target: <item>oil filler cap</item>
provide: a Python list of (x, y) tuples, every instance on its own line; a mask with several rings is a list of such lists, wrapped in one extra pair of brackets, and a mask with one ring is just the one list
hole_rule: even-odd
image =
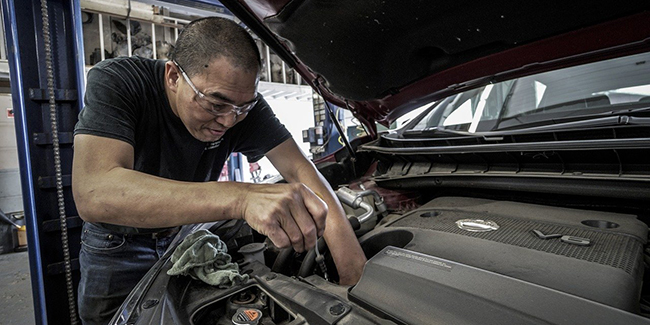
[(490, 220), (476, 219), (463, 219), (456, 221), (456, 224), (460, 229), (471, 232), (485, 232), (494, 231), (499, 229), (499, 225), (495, 222)]
[(233, 316), (232, 319), (232, 323), (235, 325), (255, 325), (259, 324), (262, 314), (260, 310), (253, 308), (239, 308)]

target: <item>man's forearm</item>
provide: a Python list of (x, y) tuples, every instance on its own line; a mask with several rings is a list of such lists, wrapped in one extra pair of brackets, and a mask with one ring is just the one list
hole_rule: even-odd
[(301, 183), (275, 185), (226, 182), (180, 182), (150, 175), (134, 170), (134, 149), (129, 143), (114, 139), (83, 134), (75, 136), (75, 152), (72, 171), (72, 187), (77, 209), (83, 220), (147, 228), (170, 227), (184, 224), (199, 223), (234, 218), (244, 218), (252, 228), (271, 239), (275, 245), (282, 248), (292, 246), (299, 252), (316, 244), (316, 234), (324, 231), (328, 207), (308, 188)]
[(209, 182), (199, 183), (174, 181), (123, 168), (113, 168), (109, 172), (78, 179), (73, 176), (73, 187), (79, 213), (83, 220), (145, 228), (169, 227), (186, 224), (209, 222), (226, 219), (239, 218), (245, 219), (250, 226), (261, 234), (267, 236), (276, 245), (281, 248), (292, 246), (299, 252), (316, 244), (316, 233), (322, 233), (325, 226), (327, 206), (303, 184), (258, 184), (231, 182)]
[(215, 186), (214, 182), (202, 183), (181, 182), (167, 179), (120, 167), (112, 169), (104, 174), (80, 179), (73, 174), (73, 192), (80, 215), (84, 220), (146, 228), (166, 227), (241, 217), (238, 213), (240, 201), (238, 193), (245, 193), (247, 185), (243, 183), (223, 182)]
[(333, 213), (328, 215), (325, 233), (325, 237), (338, 271), (340, 284), (347, 285), (355, 284), (359, 279), (366, 261), (365, 255), (361, 249), (358, 241), (345, 215), (338, 217)]

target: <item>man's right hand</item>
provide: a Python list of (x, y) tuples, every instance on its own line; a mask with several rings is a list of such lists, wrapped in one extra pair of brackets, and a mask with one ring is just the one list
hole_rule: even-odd
[(323, 236), (328, 208), (324, 201), (305, 185), (301, 183), (293, 183), (291, 184), (275, 184), (271, 185), (251, 184), (250, 190), (246, 194), (241, 206), (241, 215), (251, 227), (269, 238), (279, 248), (293, 247), (296, 252), (303, 252), (314, 247), (318, 237)]

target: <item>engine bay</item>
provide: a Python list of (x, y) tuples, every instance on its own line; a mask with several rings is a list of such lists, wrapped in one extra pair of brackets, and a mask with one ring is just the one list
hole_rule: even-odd
[(529, 323), (647, 323), (643, 283), (648, 226), (633, 214), (600, 211), (482, 198), (455, 196), (424, 197), (423, 193), (372, 188), (357, 185), (338, 189), (337, 195), (345, 207), (368, 261), (358, 284), (351, 287), (338, 285), (336, 269), (323, 241), (318, 241), (325, 258), (327, 276), (314, 260), (314, 252), (297, 253), (289, 249), (280, 250), (244, 223), (233, 221), (212, 226), (211, 230), (228, 243), (230, 253), (239, 264), (241, 272), (250, 276), (246, 283), (227, 289), (219, 289), (188, 277), (164, 276), (170, 261), (161, 264), (143, 296), (138, 299), (137, 315), (151, 313), (150, 321), (169, 319), (190, 324), (238, 324), (245, 320), (242, 315), (259, 315), (259, 319), (251, 324), (444, 324), (453, 323), (476, 324)]

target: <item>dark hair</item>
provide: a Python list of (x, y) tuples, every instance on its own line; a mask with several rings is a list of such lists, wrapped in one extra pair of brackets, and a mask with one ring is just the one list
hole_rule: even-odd
[(225, 18), (213, 17), (207, 17), (191, 21), (181, 32), (171, 53), (170, 59), (178, 62), (189, 75), (201, 74), (207, 68), (210, 61), (216, 58), (223, 57), (227, 58), (235, 67), (239, 67), (249, 71), (259, 72), (261, 65), (259, 50), (252, 36), (242, 27), (233, 21)]

